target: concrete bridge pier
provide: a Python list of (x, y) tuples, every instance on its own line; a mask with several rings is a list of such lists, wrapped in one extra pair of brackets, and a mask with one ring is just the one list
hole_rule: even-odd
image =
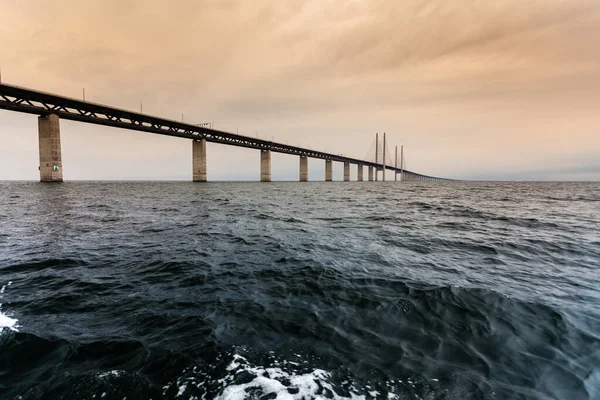
[(260, 152), (261, 156), (260, 173), (261, 182), (271, 182), (271, 150), (261, 150)]
[(329, 182), (333, 180), (332, 177), (332, 161), (330, 160), (326, 160), (325, 163), (325, 181), (327, 181)]
[(346, 182), (350, 181), (350, 165), (348, 162), (344, 162), (344, 181)]
[(308, 180), (308, 157), (306, 156), (300, 156), (300, 161), (299, 178), (300, 182), (307, 182)]
[(59, 118), (56, 114), (52, 114), (45, 116), (39, 116), (38, 121), (39, 145), (39, 160), (40, 182), (63, 182), (63, 176), (61, 150), (60, 135)]
[(358, 181), (362, 182), (364, 177), (363, 165), (359, 164), (357, 167), (357, 181)]
[(374, 167), (370, 166), (368, 168), (368, 181), (373, 181), (374, 177), (373, 176), (373, 168)]
[(199, 140), (192, 140), (192, 152), (193, 182), (207, 182), (207, 173), (206, 150), (206, 139)]

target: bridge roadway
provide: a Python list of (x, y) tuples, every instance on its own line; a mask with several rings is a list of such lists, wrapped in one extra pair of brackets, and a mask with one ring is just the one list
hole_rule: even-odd
[[(12, 85), (0, 84), (0, 109), (32, 114), (40, 116), (40, 158), (42, 158), (42, 118), (55, 115), (59, 118), (94, 124), (127, 129), (202, 141), (217, 143), (260, 150), (266, 153), (270, 151), (304, 157), (308, 157), (345, 163), (345, 177), (350, 173), (346, 169), (349, 164), (357, 164), (361, 173), (363, 166), (374, 168), (376, 171), (384, 168), (395, 173), (404, 173), (404, 180), (448, 180), (441, 178), (433, 177), (370, 161), (352, 158), (343, 156), (241, 135), (172, 120), (157, 117), (108, 106)], [(270, 179), (270, 153), (268, 174)], [(60, 154), (60, 142), (58, 138), (58, 151)], [(58, 119), (54, 130), (58, 130)], [(62, 171), (60, 171), (60, 180), (62, 180)]]

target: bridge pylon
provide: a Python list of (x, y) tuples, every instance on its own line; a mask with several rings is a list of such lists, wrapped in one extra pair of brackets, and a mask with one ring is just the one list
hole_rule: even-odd
[(348, 162), (344, 162), (344, 181), (346, 182), (350, 181), (350, 165)]
[(206, 148), (206, 139), (202, 138), (204, 139), (198, 140), (192, 140), (192, 160), (193, 178), (193, 182), (207, 182), (207, 171)]
[(59, 118), (55, 113), (38, 117), (39, 149), (39, 162), (40, 182), (63, 182), (63, 177), (61, 148), (60, 133)]
[(271, 150), (260, 150), (260, 182), (271, 182)]
[(299, 158), (300, 162), (299, 169), (299, 181), (302, 182), (307, 182), (308, 180), (308, 157), (306, 156), (300, 156)]
[(329, 182), (333, 181), (333, 177), (332, 160), (325, 160), (325, 181)]

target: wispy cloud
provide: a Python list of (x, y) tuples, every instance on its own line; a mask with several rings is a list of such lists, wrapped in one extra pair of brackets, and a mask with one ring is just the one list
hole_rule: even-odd
[[(3, 4), (3, 23), (0, 27), (0, 62), (5, 80), (74, 96), (85, 86), (91, 99), (137, 110), (141, 101), (148, 112), (178, 118), (181, 112), (191, 121), (217, 120), (222, 128), (258, 131), (282, 141), (308, 137), (315, 147), (333, 147), (343, 142), (340, 152), (361, 155), (375, 130), (385, 130), (408, 147), (415, 167), (429, 173), (469, 176), (479, 162), (499, 171), (504, 163), (526, 172), (536, 165), (552, 165), (568, 155), (591, 150), (600, 151), (600, 119), (594, 106), (600, 99), (600, 3), (595, 0), (510, 0), (493, 2), (473, 0), (454, 2), (435, 0), (328, 0), (252, 1), (231, 0), (177, 1), (106, 1), (93, 3), (70, 0), (32, 2)], [(512, 146), (508, 155), (496, 156), (502, 146)], [(473, 163), (455, 162), (467, 156)]]

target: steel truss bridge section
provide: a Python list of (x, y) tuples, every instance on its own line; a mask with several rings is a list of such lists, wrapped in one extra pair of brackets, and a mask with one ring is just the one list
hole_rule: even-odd
[[(381, 170), (385, 166), (377, 163), (275, 142), (246, 136), (143, 114), (108, 106), (6, 84), (0, 84), (0, 109), (45, 116), (50, 114), (54, 114), (63, 119), (171, 136), (195, 140), (205, 139), (209, 142), (281, 153), (373, 167)], [(442, 179), (404, 170), (404, 173), (410, 174), (426, 179)], [(386, 165), (385, 168), (399, 173), (401, 169)]]

